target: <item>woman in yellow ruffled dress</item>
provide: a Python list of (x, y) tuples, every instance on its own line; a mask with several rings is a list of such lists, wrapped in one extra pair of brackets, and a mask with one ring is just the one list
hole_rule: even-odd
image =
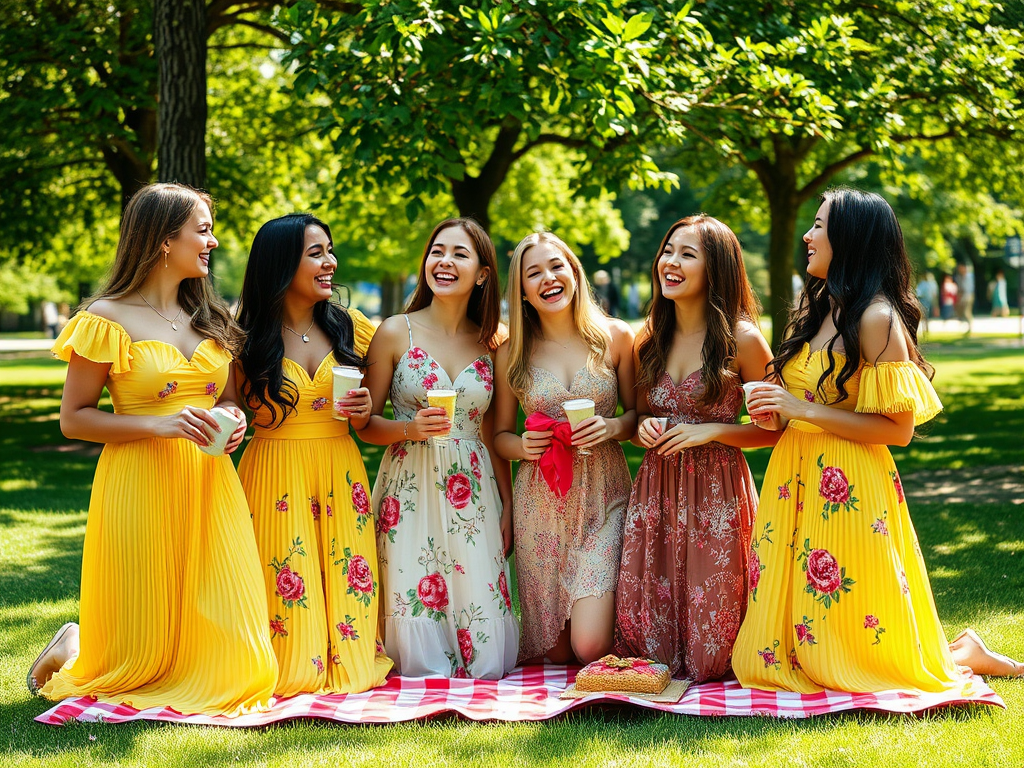
[[(218, 404), (242, 419), (227, 443), (229, 453), (241, 442), (245, 429), (244, 415), (223, 396), (233, 393), (232, 352), (241, 346), (241, 334), (208, 280), (210, 251), (216, 247), (209, 196), (178, 184), (156, 184), (139, 191), (125, 209), (115, 263), (107, 287), (68, 324), (55, 343), (54, 354), (70, 362), (61, 405), (61, 429), (67, 437), (106, 443), (98, 462), (91, 495), (82, 566), (80, 626), (65, 625), (30, 670), (29, 684), (51, 700), (87, 695), (139, 708), (168, 707), (179, 712), (229, 716), (268, 707), (278, 677), (266, 619), (266, 600), (246, 500), (229, 456), (208, 456), (199, 450), (219, 428), (208, 410)], [(114, 414), (96, 408), (104, 385), (110, 391)]]
[(813, 225), (804, 238), (808, 251), (807, 286), (772, 368), (778, 383), (756, 387), (747, 404), (752, 416), (768, 419), (758, 423), (786, 430), (770, 457), (754, 527), (749, 561), (749, 606), (733, 651), (733, 669), (742, 686), (812, 693), (825, 689), (860, 692), (894, 689), (925, 691), (961, 690), (971, 684), (957, 670), (938, 618), (918, 540), (909, 516), (900, 479), (887, 445), (908, 445), (915, 428), (942, 410), (915, 338), (921, 312), (910, 286), (911, 269), (896, 216), (881, 196), (840, 188), (825, 194)]
[(362, 366), (374, 328), (362, 314), (331, 302), (332, 280), (337, 264), (328, 226), (309, 214), (291, 214), (266, 223), (254, 238), (242, 290), (239, 319), (247, 338), (239, 365), (242, 399), (254, 413), (255, 434), (244, 453), (238, 470), (252, 513), (269, 605), (267, 620), (281, 672), (276, 692), (280, 697), (309, 692), (358, 693), (382, 684), (393, 664), (377, 641), (379, 577), (375, 533), (364, 463), (348, 428), (365, 428), (373, 406), (366, 387), (354, 388), (341, 403), (347, 422), (333, 417), (333, 366)]

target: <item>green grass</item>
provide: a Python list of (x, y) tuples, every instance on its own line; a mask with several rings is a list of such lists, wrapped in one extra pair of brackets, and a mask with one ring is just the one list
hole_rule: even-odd
[[(478, 724), (447, 717), (428, 722), (388, 726), (346, 726), (317, 722), (296, 722), (250, 731), (147, 724), (42, 726), (32, 720), (50, 704), (29, 697), (23, 686), (27, 667), (56, 627), (77, 617), (80, 560), (94, 455), (30, 448), (66, 446), (56, 416), (65, 365), (52, 360), (0, 361), (0, 670), (0, 765), (88, 766), (93, 765), (205, 765), (468, 766), (554, 765), (571, 767), (672, 765), (971, 766), (1024, 765), (1024, 681), (992, 680), (1009, 709), (973, 708), (943, 710), (918, 717), (854, 713), (791, 722), (760, 718), (695, 718), (661, 715), (628, 708), (593, 708), (545, 723)], [(973, 625), (993, 646), (1024, 659), (1024, 518), (1015, 504), (972, 505), (932, 503), (913, 510), (940, 612), (948, 634)], [(904, 476), (920, 470), (1024, 463), (1024, 354), (976, 342), (941, 344), (928, 352), (937, 369), (936, 385), (948, 409), (910, 447), (894, 452)], [(768, 451), (754, 451), (748, 456), (759, 482), (767, 462)], [(368, 471), (374, 476), (381, 450), (366, 450)], [(626, 449), (634, 472), (642, 454), (632, 447)]]

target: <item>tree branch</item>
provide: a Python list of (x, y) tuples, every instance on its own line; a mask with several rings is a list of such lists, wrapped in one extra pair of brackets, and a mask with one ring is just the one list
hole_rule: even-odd
[(837, 173), (861, 160), (874, 154), (874, 150), (870, 148), (864, 148), (845, 157), (827, 166), (816, 176), (797, 191), (797, 196), (800, 203), (805, 201), (815, 194), (818, 189)]
[(511, 157), (512, 162), (515, 162), (532, 149), (543, 144), (557, 144), (565, 147), (574, 148), (579, 148), (585, 146), (587, 142), (581, 139), (575, 139), (552, 133), (540, 133), (537, 138), (532, 141), (527, 142), (523, 147), (513, 153)]

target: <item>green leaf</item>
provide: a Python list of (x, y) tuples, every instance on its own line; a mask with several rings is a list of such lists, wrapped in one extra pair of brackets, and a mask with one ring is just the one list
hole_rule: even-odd
[(649, 13), (644, 12), (633, 15), (626, 24), (622, 34), (623, 40), (628, 42), (637, 38), (644, 34), (650, 27), (653, 19)]

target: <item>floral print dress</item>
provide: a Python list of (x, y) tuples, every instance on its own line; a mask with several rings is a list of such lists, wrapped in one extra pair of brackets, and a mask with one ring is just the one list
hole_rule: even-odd
[[(258, 552), (243, 491), (229, 456), (207, 456), (191, 440), (151, 438), (105, 444), (97, 464), (90, 500), (81, 571), (80, 652), (48, 681), (40, 693), (53, 700), (86, 695), (140, 709), (168, 707), (182, 714), (237, 715), (271, 706), (278, 668), (271, 642)], [(74, 316), (54, 343), (53, 354), (66, 361), (76, 354), (91, 361), (111, 365), (106, 383), (116, 413), (143, 416), (170, 416), (187, 406), (213, 408), (228, 379), (232, 355), (211, 339), (204, 339), (187, 359), (175, 346), (158, 340), (132, 340), (120, 324), (83, 310)]]
[[(294, 410), (273, 428), (266, 407), (257, 407), (252, 418), (256, 430), (239, 463), (239, 474), (250, 507), (269, 606), (267, 621), (281, 671), (276, 690), (279, 697), (306, 693), (356, 693), (381, 685), (393, 665), (377, 639), (379, 582), (375, 535), (364, 464), (347, 422), (334, 419), (331, 406), (335, 358), (332, 351), (321, 363), (313, 377), (297, 362), (283, 358), (283, 375), (292, 382), (299, 396)], [(358, 355), (365, 355), (374, 327), (359, 311), (349, 310), (354, 326), (354, 347)]]
[[(747, 564), (751, 528), (757, 505), (756, 486), (740, 449), (712, 442), (666, 457), (648, 450), (638, 472), (626, 516), (622, 561), (616, 598), (616, 650), (620, 655), (645, 657), (667, 664), (673, 674), (688, 677), (698, 682), (721, 677), (730, 669), (731, 650), (746, 606)], [(736, 386), (721, 400), (706, 406), (699, 401), (704, 389), (698, 370), (676, 385), (666, 371), (648, 395), (655, 417), (668, 417), (670, 427), (680, 423), (735, 423), (742, 403), (742, 390)]]
[[(630, 489), (630, 476), (622, 446), (610, 440), (589, 449), (590, 456), (573, 449), (573, 482), (565, 496), (559, 497), (545, 481), (538, 461), (520, 462), (514, 488), (515, 549), (520, 601), (523, 618), (522, 660), (541, 656), (554, 647), (576, 601), (585, 597), (599, 597), (616, 589), (622, 545), (623, 520)], [(542, 367), (532, 366), (532, 383), (521, 402), (527, 416), (537, 411), (555, 419), (565, 419), (562, 404), (567, 400), (586, 397), (595, 401), (595, 414), (613, 417), (618, 403), (618, 386), (613, 370), (598, 376), (585, 367), (577, 372), (568, 390), (554, 375)]]
[[(811, 693), (826, 689), (853, 692), (870, 692), (895, 689), (925, 691), (961, 690), (972, 684), (958, 673), (939, 622), (921, 550), (911, 521), (898, 472), (887, 447), (844, 439), (803, 421), (791, 421), (771, 456), (754, 525), (748, 572), (749, 604), (733, 651), (733, 669), (743, 687)], [(812, 352), (807, 347), (786, 365), (782, 375), (786, 386), (795, 396), (841, 409), (869, 413), (913, 412), (916, 425), (933, 418), (942, 408), (934, 389), (918, 367), (910, 362), (864, 363), (845, 385), (849, 397), (839, 403), (833, 375), (819, 391), (817, 384), (828, 360), (824, 351)]]
[(384, 454), (371, 499), (377, 516), (378, 549), (381, 561), (381, 586), (384, 641), (398, 671), (404, 675), (500, 679), (515, 666), (519, 642), (519, 625), (512, 611), (508, 572), (499, 525), (502, 506), (488, 451), (480, 438), (480, 426), (493, 394), (493, 367), (490, 355), (481, 355), (450, 381), (446, 372), (425, 350), (415, 345), (408, 317), (410, 347), (395, 368), (390, 393), (395, 419), (411, 421), (418, 410), (427, 406), (427, 390), (452, 389), (459, 393), (450, 440), (404, 441), (392, 444)]

